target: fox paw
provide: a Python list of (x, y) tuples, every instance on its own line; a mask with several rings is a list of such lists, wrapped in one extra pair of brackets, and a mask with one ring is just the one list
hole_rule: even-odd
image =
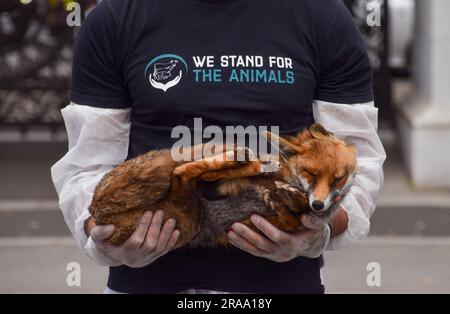
[(275, 181), (275, 184), (277, 188), (277, 192), (276, 193), (281, 202), (291, 210), (295, 212), (304, 210), (308, 205), (308, 201), (306, 195), (301, 191), (289, 184), (285, 182)]
[(274, 182), (276, 186), (279, 190), (287, 191), (285, 192), (292, 194), (297, 194), (301, 193), (300, 191), (291, 185), (285, 182), (277, 181)]

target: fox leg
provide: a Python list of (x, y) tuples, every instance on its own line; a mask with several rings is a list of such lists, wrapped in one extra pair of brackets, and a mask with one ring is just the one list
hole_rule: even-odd
[(205, 158), (212, 157), (234, 150), (236, 147), (236, 145), (229, 145), (225, 144), (221, 145), (210, 145), (203, 143), (198, 145), (185, 148), (181, 148), (180, 154), (187, 156), (189, 160), (198, 160), (201, 158)]
[(275, 160), (264, 158), (263, 155), (262, 159), (252, 160), (246, 164), (240, 167), (228, 168), (223, 170), (215, 171), (210, 171), (203, 174), (201, 178), (207, 181), (214, 181), (222, 179), (235, 179), (256, 176), (265, 173), (273, 172), (279, 170), (279, 162)]
[(215, 181), (221, 179), (233, 179), (247, 177), (255, 176), (261, 174), (261, 163), (258, 159), (254, 161), (251, 161), (247, 164), (243, 166), (235, 168), (229, 168), (222, 170), (213, 171), (209, 171), (201, 175), (201, 179), (208, 181)]
[[(226, 152), (218, 155), (201, 159), (200, 160), (183, 164), (174, 169), (173, 174), (179, 177), (183, 180), (187, 181), (198, 178), (203, 174), (210, 171), (217, 171), (222, 170), (227, 168), (238, 167), (243, 165), (249, 163), (249, 160), (253, 157), (253, 153), (247, 148), (242, 148), (238, 147), (231, 151)], [(242, 161), (240, 160), (243, 155)]]

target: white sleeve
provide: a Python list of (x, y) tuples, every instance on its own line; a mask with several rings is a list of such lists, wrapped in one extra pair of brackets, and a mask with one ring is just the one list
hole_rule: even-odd
[(116, 266), (120, 263), (102, 254), (95, 246), (94, 242), (85, 235), (84, 228), (85, 221), (90, 215), (88, 210), (96, 186), (103, 176), (114, 167), (125, 160), (128, 152), (130, 125), (129, 118), (131, 109), (108, 109), (77, 105), (72, 103), (62, 110), (68, 136), (69, 149), (66, 155), (51, 168), (52, 179), (59, 197), (59, 206), (70, 230), (80, 247), (98, 264)]
[(357, 150), (357, 163), (359, 169), (352, 186), (350, 190), (343, 200), (341, 205), (347, 213), (349, 218), (348, 229), (343, 234), (331, 239), (328, 248), (332, 250), (340, 248), (366, 236), (369, 232), (370, 228), (370, 218), (375, 210), (376, 206), (377, 197), (383, 183), (383, 171), (382, 167), (386, 157), (384, 149), (377, 133), (378, 125), (378, 111), (373, 102), (361, 104), (351, 104), (351, 105), (331, 103), (322, 101), (315, 101), (313, 104), (313, 112), (315, 121), (321, 124), (328, 130), (334, 133), (337, 137), (342, 139), (349, 143), (354, 144)]

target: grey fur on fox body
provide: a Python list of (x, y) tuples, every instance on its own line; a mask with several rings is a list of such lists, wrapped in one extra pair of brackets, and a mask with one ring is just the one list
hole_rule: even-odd
[[(196, 247), (201, 246), (228, 245), (226, 233), (234, 222), (241, 222), (256, 230), (249, 218), (254, 213), (260, 214), (279, 229), (288, 232), (293, 232), (301, 226), (300, 214), (308, 212), (318, 216), (329, 217), (334, 211), (351, 184), (356, 168), (356, 151), (353, 145), (348, 145), (317, 124), (301, 132), (296, 136), (279, 137), (269, 132), (263, 135), (271, 142), (277, 141), (280, 148), (279, 170), (272, 173), (261, 173), (262, 160), (255, 160), (237, 161), (236, 155), (244, 150), (236, 147), (229, 151), (225, 149), (215, 156), (191, 162), (175, 162), (171, 157), (170, 150), (155, 150), (127, 161), (107, 173), (97, 186), (89, 209), (97, 224), (113, 224), (117, 228), (109, 241), (114, 244), (119, 244), (126, 240), (136, 228), (143, 213), (149, 211), (164, 210), (166, 219), (174, 218), (180, 235), (175, 248), (186, 246)], [(216, 181), (218, 194), (226, 198), (217, 201), (210, 201), (202, 197), (196, 187), (199, 179), (207, 181)], [(192, 154), (198, 148), (190, 148)], [(248, 157), (251, 151), (244, 149)]]

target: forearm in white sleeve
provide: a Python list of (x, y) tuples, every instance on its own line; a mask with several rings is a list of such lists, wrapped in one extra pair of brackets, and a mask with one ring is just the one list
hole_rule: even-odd
[(129, 119), (130, 115), (130, 109), (108, 109), (79, 105), (72, 103), (63, 109), (62, 113), (67, 130), (69, 149), (66, 155), (51, 168), (52, 179), (59, 197), (59, 205), (68, 226), (79, 246), (98, 264), (116, 266), (121, 264), (106, 256), (96, 248), (94, 242), (86, 236), (84, 229), (84, 223), (90, 216), (88, 208), (91, 203), (95, 187), (106, 173), (125, 160), (128, 152), (130, 125)]
[(313, 112), (315, 121), (321, 124), (336, 136), (344, 140), (348, 143), (354, 144), (357, 150), (357, 157), (358, 171), (356, 175), (351, 188), (342, 201), (341, 205), (347, 213), (349, 218), (348, 229), (342, 234), (331, 239), (327, 249), (338, 249), (366, 236), (369, 232), (370, 228), (370, 218), (375, 210), (376, 206), (377, 197), (383, 183), (383, 164), (386, 158), (385, 152), (377, 132), (378, 126), (378, 111), (373, 102), (361, 104), (339, 104), (320, 101), (313, 102)]

